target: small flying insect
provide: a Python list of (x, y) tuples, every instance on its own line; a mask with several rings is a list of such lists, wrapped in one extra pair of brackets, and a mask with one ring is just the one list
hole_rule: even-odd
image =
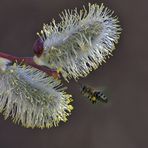
[(81, 91), (82, 95), (83, 95), (88, 98), (89, 98), (93, 105), (94, 104), (98, 102), (96, 101), (99, 101), (103, 103), (107, 103), (108, 101), (108, 99), (104, 94), (102, 90), (97, 90), (89, 86), (85, 85), (81, 85)]

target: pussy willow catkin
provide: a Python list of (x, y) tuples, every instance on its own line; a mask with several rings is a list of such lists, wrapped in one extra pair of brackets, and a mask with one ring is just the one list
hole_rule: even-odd
[(44, 25), (40, 35), (40, 41), (41, 39), (40, 46), (43, 42), (43, 50), (41, 54), (34, 56), (34, 60), (37, 64), (46, 66), (51, 68), (55, 68), (59, 69), (63, 77), (67, 80), (71, 78), (75, 78), (76, 79), (80, 77), (84, 77), (88, 75), (91, 70), (98, 68), (98, 66), (105, 62), (106, 58), (110, 56), (112, 52), (115, 48), (115, 44), (119, 42), (118, 41), (121, 30), (117, 17), (113, 17), (113, 12), (107, 8), (105, 8), (103, 4), (99, 6), (100, 5), (94, 4), (89, 4), (89, 10), (87, 11), (85, 7), (78, 13), (77, 9), (71, 10), (66, 10), (60, 14), (61, 22), (56, 24), (54, 19), (50, 25), (46, 24)]
[(30, 66), (20, 65), (16, 63), (13, 64), (7, 59), (0, 57), (0, 112), (4, 113), (5, 118), (11, 117), (14, 122), (21, 123), (23, 126), (32, 128), (36, 127), (41, 128), (48, 128), (53, 126), (57, 126), (60, 121), (66, 121), (73, 107), (69, 104), (72, 100), (70, 95), (65, 93), (65, 88), (62, 87), (60, 81), (48, 76), (43, 72), (36, 69)]

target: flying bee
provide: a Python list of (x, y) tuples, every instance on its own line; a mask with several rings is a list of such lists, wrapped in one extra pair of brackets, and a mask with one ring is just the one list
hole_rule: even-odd
[(93, 88), (89, 86), (83, 85), (81, 85), (81, 93), (85, 96), (90, 99), (90, 101), (94, 104), (98, 101), (102, 102), (103, 103), (107, 103), (108, 101), (108, 99), (104, 94), (102, 90), (96, 90)]

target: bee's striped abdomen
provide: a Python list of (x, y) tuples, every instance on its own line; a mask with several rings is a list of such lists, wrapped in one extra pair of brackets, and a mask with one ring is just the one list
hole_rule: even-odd
[(108, 101), (107, 97), (105, 96), (103, 92), (100, 91), (94, 92), (95, 95), (98, 101), (99, 99), (102, 103), (103, 102), (107, 103)]

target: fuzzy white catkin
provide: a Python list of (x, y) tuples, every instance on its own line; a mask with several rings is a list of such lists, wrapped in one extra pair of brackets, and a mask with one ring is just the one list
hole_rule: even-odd
[(50, 25), (47, 24), (43, 26), (40, 37), (44, 43), (44, 51), (40, 57), (34, 56), (34, 60), (37, 64), (47, 66), (47, 67), (60, 69), (63, 77), (67, 80), (71, 78), (77, 79), (80, 77), (84, 77), (88, 75), (91, 71), (97, 68), (104, 62), (105, 62), (106, 58), (110, 56), (112, 52), (115, 48), (115, 43), (117, 45), (121, 30), (118, 19), (117, 17), (113, 17), (113, 12), (106, 8), (103, 4), (99, 6), (98, 4), (89, 4), (89, 10), (87, 11), (85, 7), (78, 13), (77, 9), (73, 10), (66, 10), (60, 15), (61, 19), (60, 23), (56, 24), (54, 20)]
[[(62, 87), (60, 81), (48, 76), (44, 73), (30, 66), (22, 66), (17, 64), (9, 65), (5, 65), (8, 63), (5, 59), (1, 58), (0, 71), (0, 112), (2, 112), (5, 118), (11, 117), (14, 122), (20, 123), (24, 126), (33, 128), (37, 127), (38, 128), (48, 128), (53, 126), (57, 126), (60, 121), (66, 121), (73, 107), (69, 104), (72, 100), (70, 95), (65, 93), (65, 88)], [(5, 67), (5, 70), (2, 68)]]

